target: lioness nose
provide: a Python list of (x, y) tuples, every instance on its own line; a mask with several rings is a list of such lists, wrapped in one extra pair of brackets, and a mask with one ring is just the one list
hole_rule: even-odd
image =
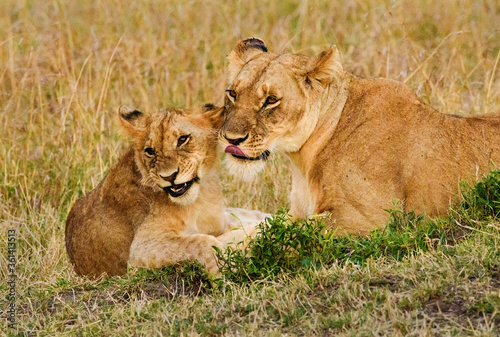
[(173, 186), (174, 184), (174, 182), (177, 175), (178, 171), (177, 171), (172, 174), (168, 176), (164, 175), (161, 174), (163, 173), (159, 173), (159, 176), (164, 180), (170, 182)]
[(243, 137), (240, 137), (240, 135), (233, 134), (228, 132), (227, 131), (224, 135), (224, 136), (230, 144), (234, 145), (238, 145), (246, 140), (249, 136), (249, 134), (247, 134)]

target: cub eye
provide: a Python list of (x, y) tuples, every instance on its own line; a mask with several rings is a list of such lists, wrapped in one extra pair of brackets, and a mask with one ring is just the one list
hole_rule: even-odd
[(265, 106), (274, 104), (278, 102), (280, 100), (275, 96), (272, 95), (267, 97), (265, 102), (264, 105)]
[(184, 135), (180, 137), (179, 137), (177, 145), (177, 147), (179, 147), (187, 142), (190, 136), (191, 135)]
[(152, 157), (156, 155), (156, 153), (154, 149), (152, 148), (147, 148), (144, 150), (145, 154), (149, 157)]
[(228, 96), (232, 101), (236, 100), (237, 95), (235, 91), (233, 90), (226, 90), (226, 93)]

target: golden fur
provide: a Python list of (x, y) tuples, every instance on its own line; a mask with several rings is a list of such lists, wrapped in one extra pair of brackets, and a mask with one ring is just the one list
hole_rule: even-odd
[(261, 39), (251, 38), (239, 42), (229, 56), (229, 83), (225, 102), (226, 120), (221, 132), (221, 140), (228, 153), (226, 163), (232, 172), (242, 177), (253, 174), (264, 165), (265, 159), (274, 152), (284, 152), (292, 161), (291, 214), (300, 218), (315, 214), (331, 213), (332, 226), (339, 229), (339, 233), (367, 234), (370, 230), (384, 226), (389, 216), (384, 210), (392, 208), (395, 201), (400, 201), (405, 211), (415, 210), (432, 216), (445, 214), (453, 197), (458, 193), (459, 181), (479, 178), (494, 166), (492, 162), (500, 163), (500, 115), (461, 117), (440, 113), (424, 103), (404, 84), (386, 79), (361, 78), (344, 71), (338, 51), (333, 46), (315, 57), (267, 52), (267, 48)]
[[(223, 248), (229, 244), (243, 240), (246, 236), (255, 234), (255, 224), (264, 218), (265, 214), (255, 211), (232, 209), (224, 211), (222, 192), (217, 170), (217, 130), (222, 124), (221, 108), (214, 109), (210, 107), (200, 115), (191, 115), (186, 110), (173, 109), (147, 116), (137, 111), (120, 108), (120, 122), (133, 140), (132, 148), (122, 155), (102, 182), (89, 194), (75, 203), (68, 216), (66, 223), (66, 248), (77, 275), (98, 276), (102, 274), (119, 275), (125, 273), (128, 265), (136, 267), (158, 268), (184, 260), (199, 260), (212, 274), (218, 272), (212, 246)], [(242, 219), (245, 230), (230, 230), (241, 226), (239, 221), (228, 214), (233, 212)]]

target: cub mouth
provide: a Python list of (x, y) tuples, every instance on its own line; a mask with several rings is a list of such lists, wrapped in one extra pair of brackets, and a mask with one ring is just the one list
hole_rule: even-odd
[(242, 160), (256, 161), (257, 160), (267, 160), (267, 159), (270, 155), (270, 151), (266, 150), (256, 157), (250, 157), (245, 154), (240, 148), (234, 145), (230, 145), (225, 148), (225, 152), (232, 155), (235, 158)]
[(181, 196), (187, 192), (190, 189), (194, 182), (199, 180), (198, 178), (194, 178), (194, 179), (184, 183), (163, 188), (165, 192), (169, 194), (171, 197), (176, 198)]

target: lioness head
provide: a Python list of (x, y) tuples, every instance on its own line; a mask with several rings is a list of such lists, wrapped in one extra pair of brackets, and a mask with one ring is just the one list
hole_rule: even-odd
[(319, 98), (328, 86), (343, 74), (339, 53), (335, 47), (330, 48), (315, 57), (310, 57), (297, 54), (281, 54), (269, 52), (263, 41), (256, 38), (249, 38), (239, 42), (229, 56), (229, 83), (226, 91), (225, 106), (226, 120), (222, 128), (220, 140), (228, 155), (224, 161), (231, 172), (243, 176), (250, 176), (264, 167), (266, 161), (273, 152), (280, 151), (288, 153), (298, 151), (311, 134), (317, 122), (319, 107)]
[(217, 132), (222, 123), (222, 109), (207, 105), (203, 113), (199, 115), (194, 115), (185, 110), (172, 108), (147, 116), (136, 110), (122, 107), (118, 110), (121, 123), (132, 139), (136, 163), (142, 175), (142, 183), (147, 186), (165, 191), (173, 202), (183, 205), (189, 204), (195, 201), (198, 195), (200, 187), (205, 175), (214, 167), (217, 156)]

